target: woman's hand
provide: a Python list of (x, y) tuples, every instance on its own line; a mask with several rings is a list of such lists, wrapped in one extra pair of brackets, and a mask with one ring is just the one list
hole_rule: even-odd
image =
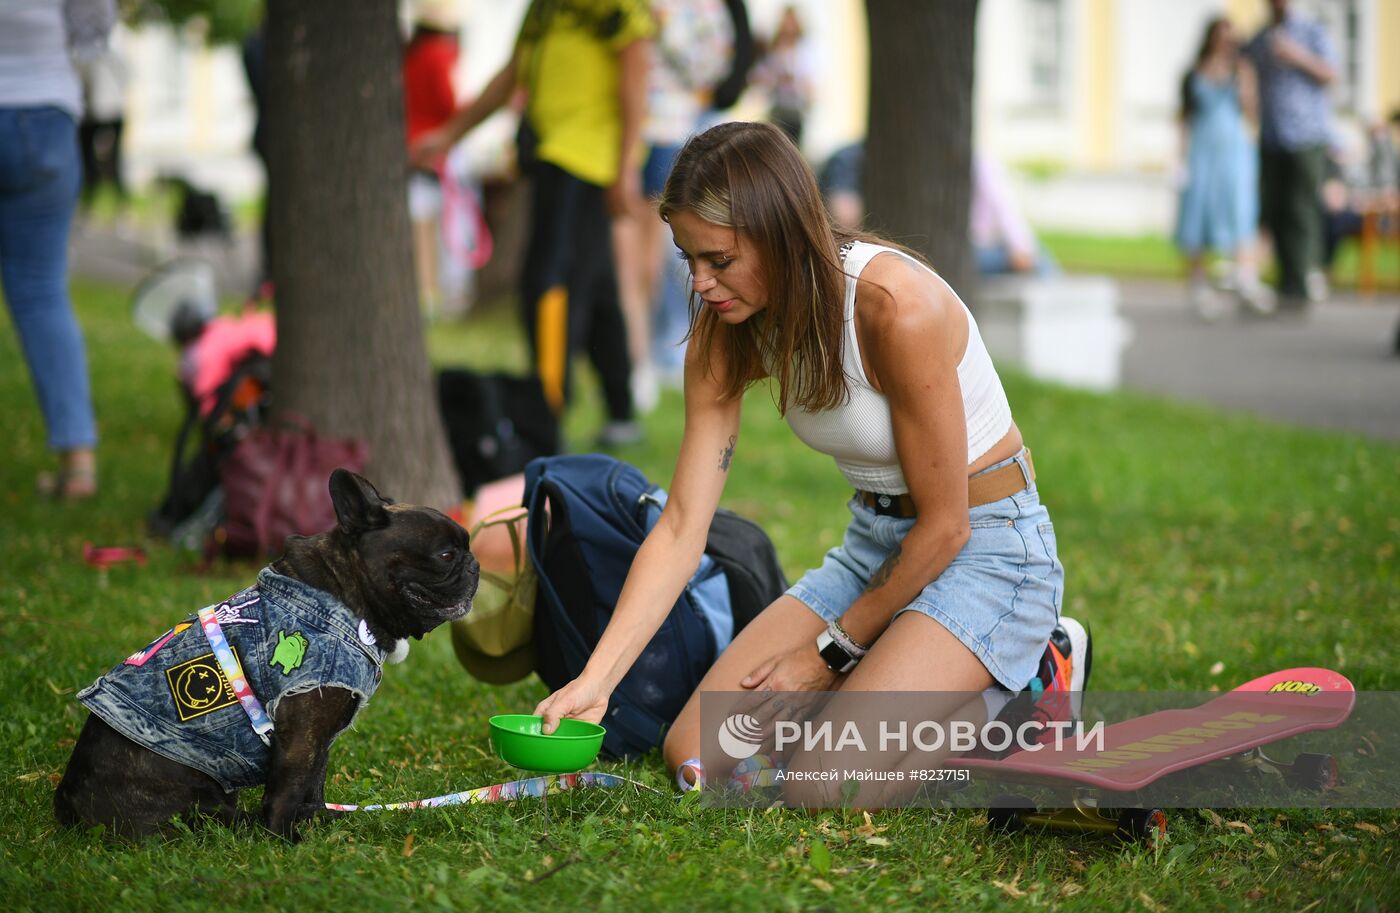
[(606, 711), (611, 692), (581, 677), (575, 679), (539, 703), (533, 712), (543, 718), (543, 733), (549, 734), (554, 732), (560, 720), (567, 717), (594, 723), (600, 723)]
[(770, 659), (755, 669), (739, 683), (746, 689), (760, 691), (828, 691), (838, 676), (828, 668), (813, 644), (809, 643)]
[(409, 151), (409, 160), (412, 167), (433, 171), (450, 150), (455, 140), (451, 133), (443, 126), (421, 134), (412, 144)]

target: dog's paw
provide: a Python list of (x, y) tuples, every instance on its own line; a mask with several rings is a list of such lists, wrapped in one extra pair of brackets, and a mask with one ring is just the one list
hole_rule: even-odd
[(410, 647), (410, 642), (407, 638), (403, 638), (396, 641), (392, 649), (386, 656), (386, 662), (393, 664), (398, 664), (403, 662), (407, 658)]
[(309, 803), (301, 806), (297, 815), (297, 820), (302, 822), (333, 821), (346, 816), (348, 812), (342, 810), (326, 808), (324, 804), (313, 804)]

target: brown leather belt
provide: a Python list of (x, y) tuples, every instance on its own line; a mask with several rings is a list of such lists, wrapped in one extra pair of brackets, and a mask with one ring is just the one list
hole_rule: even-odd
[[(977, 507), (1009, 497), (1026, 488), (1036, 478), (1030, 451), (1027, 447), (1024, 451), (1026, 474), (1022, 472), (1021, 465), (1016, 462), (970, 477), (968, 481), (968, 507)], [(909, 494), (893, 495), (857, 490), (856, 497), (859, 502), (879, 515), (901, 518), (911, 518), (916, 516), (915, 503)]]

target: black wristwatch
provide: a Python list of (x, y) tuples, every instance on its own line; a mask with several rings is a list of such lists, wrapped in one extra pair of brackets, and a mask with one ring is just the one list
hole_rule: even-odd
[(840, 674), (849, 673), (857, 664), (860, 657), (854, 656), (843, 647), (832, 635), (829, 630), (824, 630), (816, 637), (816, 645), (820, 656), (831, 671)]

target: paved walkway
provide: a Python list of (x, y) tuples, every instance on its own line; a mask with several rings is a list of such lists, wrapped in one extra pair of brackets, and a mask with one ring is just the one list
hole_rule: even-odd
[[(1400, 360), (1392, 349), (1400, 317), (1400, 296), (1392, 293), (1367, 300), (1342, 292), (1302, 317), (1263, 319), (1229, 318), (1213, 324), (1200, 321), (1185, 304), (1183, 286), (1167, 282), (1127, 281), (1120, 283), (1120, 313), (1132, 328), (1132, 339), (1123, 353), (1122, 375), (1124, 387), (1251, 413), (1304, 426), (1355, 431), (1378, 438), (1400, 441)], [(177, 245), (166, 237), (160, 244), (121, 238), (108, 231), (92, 229), (74, 231), (71, 264), (75, 274), (132, 288), (158, 261), (177, 252)], [(235, 298), (251, 287), (254, 250), (251, 237), (238, 237), (231, 248), (207, 244), (201, 253), (219, 262), (220, 293)]]
[(178, 256), (196, 256), (209, 262), (215, 270), (219, 292), (223, 296), (236, 298), (252, 290), (257, 258), (256, 239), (250, 233), (237, 234), (227, 241), (215, 238), (192, 241), (176, 240), (173, 231), (153, 229), (149, 226), (116, 228), (78, 222), (70, 236), (70, 270), (75, 276), (133, 289), (158, 265)]
[(1400, 318), (1400, 296), (1393, 293), (1366, 300), (1348, 293), (1335, 293), (1329, 302), (1313, 306), (1305, 316), (1265, 319), (1233, 318), (1210, 324), (1197, 319), (1186, 305), (1183, 286), (1169, 283), (1123, 282), (1121, 286), (1120, 311), (1133, 328), (1133, 339), (1123, 353), (1123, 382), (1125, 387), (1257, 414), (1289, 423), (1322, 428), (1348, 430), (1387, 440), (1400, 440), (1400, 358), (1392, 350)]

